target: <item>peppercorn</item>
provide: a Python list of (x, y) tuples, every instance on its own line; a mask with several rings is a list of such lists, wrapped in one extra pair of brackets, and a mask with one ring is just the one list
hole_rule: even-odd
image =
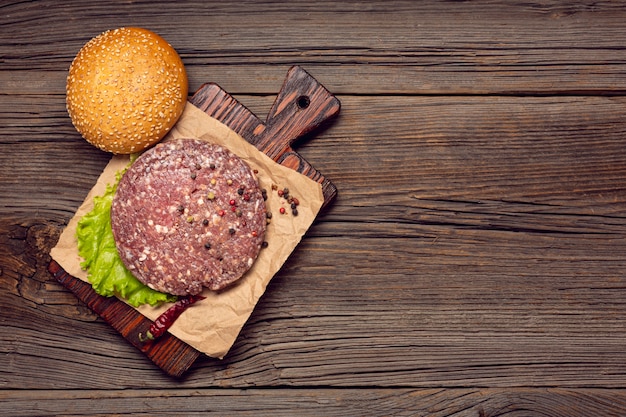
[(293, 201), (290, 206), (292, 210), (295, 210), (297, 206)]
[(261, 190), (262, 196), (264, 201), (266, 201), (268, 197), (266, 188)]
[(245, 190), (244, 190), (243, 186), (240, 186), (237, 191), (237, 192), (239, 195), (243, 195)]
[(182, 214), (184, 211), (184, 206), (180, 205), (177, 207), (177, 211)]
[(266, 218), (271, 219), (272, 217), (272, 212), (268, 211), (266, 213)]
[(215, 195), (214, 192), (210, 191), (209, 193), (208, 191), (207, 198), (209, 200), (213, 200), (215, 199)]
[(227, 181), (227, 185), (229, 185), (229, 186), (233, 184), (233, 183), (232, 179), (228, 179)]
[(210, 183), (211, 185), (215, 185), (217, 182), (215, 178), (211, 178)]
[(238, 207), (235, 211), (235, 213), (237, 217), (241, 217), (243, 213), (242, 212)]
[(262, 249), (263, 248), (269, 247), (267, 246), (269, 245), (267, 241), (263, 241), (261, 245)]
[(246, 201), (250, 201), (251, 197), (250, 194), (247, 193), (243, 195), (243, 200)]
[(193, 223), (194, 219), (193, 216), (188, 216), (186, 220), (187, 220), (188, 223)]
[(207, 249), (211, 249), (211, 244), (210, 242), (206, 242), (204, 245), (205, 248)]
[(229, 228), (229, 234), (231, 234), (231, 235), (235, 234), (235, 229), (233, 228)]
[(229, 200), (229, 204), (232, 206), (235, 206), (236, 205), (236, 201), (234, 199), (230, 199), (232, 200)]
[(277, 192), (278, 196), (282, 197), (284, 193), (284, 191), (282, 190), (278, 190)]
[(204, 219), (202, 223), (204, 226), (207, 226), (209, 223), (208, 219)]
[(298, 210), (295, 208), (292, 209), (292, 214), (293, 216), (297, 216), (298, 214)]
[(202, 169), (201, 168), (201, 165), (198, 163), (195, 164), (195, 169), (198, 170)]
[(197, 176), (196, 173), (192, 173), (190, 176), (192, 180), (195, 180)]
[(214, 170), (216, 167), (217, 166), (213, 163), (209, 163), (211, 164), (209, 166), (211, 170)]
[(286, 209), (284, 207), (280, 207), (279, 211), (281, 214), (285, 214), (286, 213)]
[(225, 211), (222, 209), (221, 208), (218, 212), (219, 217), (220, 216), (224, 216), (225, 215)]

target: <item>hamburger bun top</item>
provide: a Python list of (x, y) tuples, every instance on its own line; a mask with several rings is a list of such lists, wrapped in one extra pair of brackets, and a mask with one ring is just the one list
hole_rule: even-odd
[(182, 113), (187, 102), (188, 82), (185, 68), (177, 52), (162, 37), (146, 29), (129, 27), (106, 31), (85, 44), (72, 62), (67, 79), (67, 110), (75, 127), (88, 142), (105, 151), (117, 154), (128, 154), (142, 151), (160, 141), (174, 125)]

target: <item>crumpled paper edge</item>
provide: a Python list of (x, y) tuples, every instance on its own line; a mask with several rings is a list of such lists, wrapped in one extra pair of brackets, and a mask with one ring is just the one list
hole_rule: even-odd
[[(206, 298), (185, 311), (169, 330), (173, 335), (206, 355), (222, 359), (227, 354), (271, 280), (291, 254), (315, 219), (324, 202), (321, 184), (300, 173), (277, 163), (218, 120), (209, 116), (188, 102), (182, 116), (164, 140), (180, 138), (196, 138), (217, 143), (230, 149), (258, 171), (257, 177), (261, 187), (268, 191), (267, 209), (274, 215), (266, 233), (267, 248), (263, 249), (252, 268), (230, 288), (219, 292), (206, 290), (202, 293)], [(57, 244), (51, 251), (51, 256), (70, 275), (87, 282), (87, 273), (79, 266), (83, 260), (78, 254), (75, 232), (78, 221), (93, 208), (93, 198), (104, 193), (107, 185), (115, 181), (115, 174), (128, 165), (130, 157), (117, 155), (112, 157), (95, 184), (62, 233)], [(298, 217), (292, 215), (286, 202), (272, 190), (272, 184), (281, 188), (288, 187), (300, 201)], [(155, 320), (169, 305), (154, 307), (146, 305), (136, 309), (150, 320)], [(280, 205), (285, 205), (288, 214), (279, 215)]]

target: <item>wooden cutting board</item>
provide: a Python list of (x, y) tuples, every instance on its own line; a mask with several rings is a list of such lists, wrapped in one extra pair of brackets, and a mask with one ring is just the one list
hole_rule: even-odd
[[(338, 114), (340, 107), (340, 101), (301, 67), (294, 66), (288, 72), (283, 85), (264, 123), (243, 105), (213, 82), (200, 87), (189, 101), (196, 106), (223, 123), (277, 162), (293, 169), (319, 182), (322, 186), (325, 206), (333, 200), (337, 193), (336, 187), (315, 168), (293, 150), (292, 146), (295, 140), (317, 128), (325, 121)], [(144, 332), (149, 328), (151, 321), (129, 306), (116, 298), (107, 298), (96, 294), (91, 285), (70, 275), (53, 260), (49, 265), (48, 269), (55, 279), (71, 291), (90, 308), (114, 328), (130, 343), (142, 352), (168, 375), (181, 377), (202, 353), (168, 333), (153, 343), (147, 344), (138, 341), (138, 334)]]

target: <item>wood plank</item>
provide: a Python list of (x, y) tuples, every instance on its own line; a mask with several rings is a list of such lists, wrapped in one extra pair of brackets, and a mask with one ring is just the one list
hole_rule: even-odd
[[(6, 30), (0, 33), (0, 43), (3, 47), (3, 69), (0, 73), (0, 83), (13, 93), (51, 91), (63, 94), (67, 68), (80, 47), (89, 39), (102, 31), (128, 24), (126, 16), (133, 15), (133, 24), (146, 26), (162, 34), (179, 51), (189, 71), (192, 92), (206, 82), (216, 82), (232, 94), (276, 94), (287, 69), (294, 64), (303, 65), (335, 94), (625, 94), (626, 80), (623, 76), (626, 54), (621, 41), (626, 10), (616, 2), (568, 5), (557, 2), (542, 4), (499, 1), (460, 2), (443, 4), (435, 1), (413, 2), (344, 2), (291, 2), (288, 8), (281, 2), (252, 3), (243, 8), (231, 4), (217, 5), (212, 2), (173, 3), (160, 1), (147, 5), (133, 2), (117, 5), (118, 13), (112, 14), (106, 4), (94, 3), (77, 8), (65, 5), (55, 6), (55, 12), (43, 15), (28, 3), (16, 3), (6, 7), (0, 23)], [(28, 45), (29, 57), (22, 57), (24, 45)], [(31, 30), (33, 20), (38, 23), (38, 31)]]
[[(313, 140), (304, 139), (297, 144), (301, 154), (322, 172), (337, 181), (342, 204), (336, 204), (332, 212), (335, 216), (352, 215), (356, 217), (370, 214), (373, 220), (389, 213), (376, 206), (404, 205), (413, 208), (403, 216), (414, 216), (415, 209), (449, 205), (452, 212), (470, 206), (517, 204), (516, 210), (544, 212), (553, 211), (553, 220), (560, 213), (623, 215), (623, 179), (626, 175), (626, 162), (622, 156), (626, 129), (625, 99), (618, 97), (405, 97), (345, 97), (345, 109), (337, 120)], [(37, 112), (25, 117), (23, 125), (6, 127), (0, 134), (0, 139), (10, 152), (0, 153), (0, 180), (5, 191), (4, 208), (31, 210), (70, 217), (106, 162), (107, 156), (87, 144), (72, 128), (68, 118), (60, 114), (49, 121), (64, 127), (49, 137), (39, 129), (30, 127), (30, 121), (36, 122), (42, 113)], [(246, 96), (240, 98), (249, 108), (267, 112), (272, 102), (271, 98)], [(59, 162), (54, 168), (45, 163), (50, 160)], [(501, 222), (507, 218), (512, 225), (514, 218), (500, 215)], [(51, 107), (63, 106), (60, 98)], [(377, 115), (394, 114), (393, 119)], [(419, 215), (435, 215), (432, 210)], [(29, 159), (33, 164), (22, 164)], [(591, 217), (577, 221), (590, 221)]]
[[(244, 54), (250, 54), (247, 63), (264, 64), (263, 58), (277, 52), (305, 58), (315, 53), (319, 62), (328, 56), (332, 60), (341, 55), (346, 58), (398, 61), (420, 52), (436, 54), (445, 46), (473, 55), (471, 46), (483, 46), (479, 49), (513, 51), (522, 47), (534, 50), (553, 47), (600, 51), (604, 48), (621, 48), (620, 40), (607, 35), (607, 31), (620, 30), (624, 11), (620, 4), (611, 2), (588, 5), (514, 3), (505, 1), (480, 1), (442, 5), (436, 1), (413, 2), (409, 1), (372, 1), (365, 5), (359, 1), (332, 2), (326, 1), (309, 4), (305, 2), (292, 2), (287, 8), (281, 1), (253, 2), (243, 8), (234, 3), (225, 3), (220, 7), (214, 3), (190, 2), (175, 4), (161, 0), (150, 4), (120, 4), (117, 13), (111, 13), (108, 4), (94, 3), (78, 8), (60, 4), (53, 13), (43, 14), (30, 5), (19, 3), (7, 6), (0, 22), (15, 32), (21, 31), (19, 38), (11, 37), (11, 31), (2, 32), (0, 41), (14, 51), (25, 44), (33, 54), (29, 60), (39, 58), (38, 51), (52, 62), (62, 56), (61, 50), (45, 52), (45, 42), (32, 42), (52, 39), (70, 43), (76, 50), (95, 33), (129, 23), (124, 14), (133, 12), (135, 24), (152, 22), (154, 29), (176, 38), (185, 34), (189, 39), (183, 44), (174, 46), (193, 54), (199, 59), (217, 57), (227, 62), (232, 59), (241, 61)], [(26, 31), (33, 20), (37, 21), (41, 31)], [(193, 29), (202, 28), (210, 37), (195, 36)], [(81, 27), (84, 20), (92, 20), (96, 14), (98, 18), (88, 27)], [(15, 55), (7, 54), (9, 65), (17, 61)], [(188, 25), (180, 26), (178, 19), (184, 19)], [(78, 31), (62, 31), (69, 27), (76, 27)], [(392, 53), (399, 50), (406, 53), (399, 56)], [(572, 34), (581, 36), (573, 43)], [(204, 50), (209, 45), (219, 48)]]
[(554, 417), (586, 417), (593, 415), (616, 417), (626, 413), (626, 394), (623, 389), (614, 391), (591, 389), (530, 389), (526, 388), (510, 390), (486, 389), (334, 389), (296, 390), (284, 389), (245, 389), (120, 390), (34, 391), (0, 391), (0, 403), (4, 409), (11, 409), (13, 417), (26, 417), (46, 415), (110, 415), (111, 410), (136, 416), (169, 416), (185, 410), (186, 415), (275, 416), (359, 416), (404, 415), (438, 417), (517, 415), (542, 415)]
[[(294, 62), (303, 66), (337, 96), (353, 95), (521, 95), (549, 96), (554, 95), (624, 95), (626, 91), (626, 82), (623, 76), (625, 65), (617, 63), (586, 63), (582, 61), (569, 64), (546, 63), (542, 64), (513, 63), (507, 68), (496, 65), (486, 68), (477, 63), (462, 64), (407, 62), (402, 65), (384, 64), (369, 66), (365, 63), (341, 62), (322, 64), (308, 60), (276, 57), (272, 61), (282, 60), (282, 64), (267, 66), (240, 64), (215, 64), (207, 65), (187, 63), (186, 68), (189, 76), (190, 90), (194, 90), (207, 82), (217, 82), (235, 96), (250, 94), (274, 96), (280, 87), (284, 74)], [(54, 95), (65, 95), (65, 81), (72, 58), (68, 58), (59, 69), (18, 69), (8, 72), (0, 71), (0, 80), (7, 93), (38, 96), (43, 92)], [(557, 59), (562, 53), (558, 51), (547, 51), (545, 59)], [(450, 52), (449, 60), (456, 60), (454, 53)], [(615, 55), (615, 51), (607, 51), (607, 55)]]

